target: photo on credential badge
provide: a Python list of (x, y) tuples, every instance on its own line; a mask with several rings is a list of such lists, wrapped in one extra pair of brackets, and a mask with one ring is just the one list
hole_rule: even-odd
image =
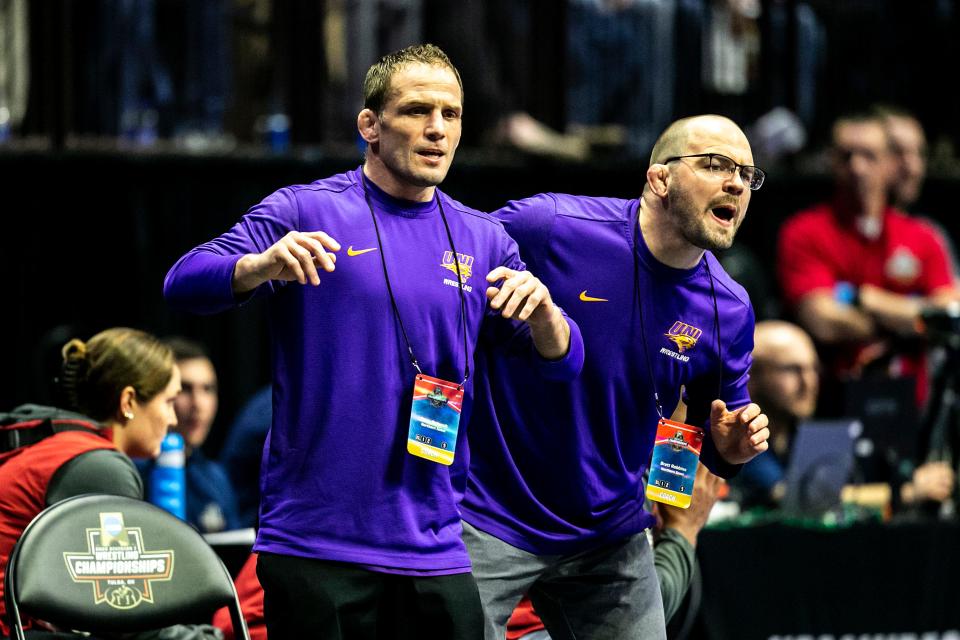
[(689, 508), (704, 434), (700, 428), (667, 419), (661, 418), (659, 422), (651, 460), (650, 471), (646, 492), (646, 497), (652, 500), (682, 508)]
[(446, 465), (452, 464), (454, 458), (464, 391), (462, 385), (425, 375), (418, 374), (415, 381), (407, 446), (408, 452), (419, 457)]

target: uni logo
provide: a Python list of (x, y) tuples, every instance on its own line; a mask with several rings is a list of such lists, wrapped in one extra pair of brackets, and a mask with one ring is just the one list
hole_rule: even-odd
[(457, 260), (455, 264), (452, 251), (445, 251), (442, 259), (441, 266), (449, 270), (456, 275), (457, 271), (457, 263), (459, 263), (459, 269), (462, 283), (466, 283), (472, 275), (472, 266), (474, 262), (474, 257), (466, 254), (457, 253)]
[(702, 333), (702, 330), (687, 324), (677, 320), (665, 335), (670, 340), (676, 344), (679, 352), (682, 353), (686, 350), (694, 347)]

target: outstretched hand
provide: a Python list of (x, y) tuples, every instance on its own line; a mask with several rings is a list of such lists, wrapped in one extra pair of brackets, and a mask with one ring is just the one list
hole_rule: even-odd
[(768, 418), (754, 402), (733, 411), (727, 410), (726, 405), (722, 400), (716, 399), (711, 406), (711, 434), (715, 447), (723, 459), (731, 464), (744, 464), (760, 453), (767, 450), (770, 433), (768, 427)]

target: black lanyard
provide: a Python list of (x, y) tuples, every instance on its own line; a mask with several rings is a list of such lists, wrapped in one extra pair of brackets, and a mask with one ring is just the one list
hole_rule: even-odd
[[(411, 363), (419, 375), (423, 373), (414, 353), (397, 306), (387, 269), (380, 231), (373, 205), (366, 183), (367, 177), (361, 174), (361, 182), (363, 187), (365, 200), (369, 208), (375, 229), (384, 276), (394, 314), (399, 325), (411, 359)], [(465, 299), (458, 255), (455, 248), (451, 232), (441, 202), (438, 191), (435, 191), (435, 197), (451, 248), (453, 259), (456, 269), (460, 301), (460, 306), (464, 343), (464, 379), (460, 384), (461, 388), (469, 377), (470, 372), (467, 336)]]
[[(662, 407), (657, 389), (651, 361), (647, 344), (643, 313), (643, 307), (640, 302), (639, 268), (638, 243), (643, 241), (640, 235), (639, 226), (639, 217), (635, 218), (633, 238), (634, 242), (633, 251), (634, 273), (634, 294), (639, 314), (641, 333), (641, 340), (656, 407), (659, 417), (664, 418)], [(703, 259), (710, 284), (714, 315), (718, 355), (718, 393), (717, 398), (721, 399), (723, 384), (723, 353), (721, 340), (718, 305), (713, 277), (705, 254)]]

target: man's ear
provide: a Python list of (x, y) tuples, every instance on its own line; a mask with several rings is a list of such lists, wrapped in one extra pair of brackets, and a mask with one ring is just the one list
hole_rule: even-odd
[(376, 113), (369, 108), (365, 108), (358, 114), (357, 123), (358, 130), (361, 136), (368, 144), (373, 145), (379, 141), (380, 129), (380, 120)]
[(648, 184), (652, 193), (660, 198), (664, 198), (668, 195), (670, 175), (669, 168), (663, 164), (653, 164), (648, 169), (646, 175)]

